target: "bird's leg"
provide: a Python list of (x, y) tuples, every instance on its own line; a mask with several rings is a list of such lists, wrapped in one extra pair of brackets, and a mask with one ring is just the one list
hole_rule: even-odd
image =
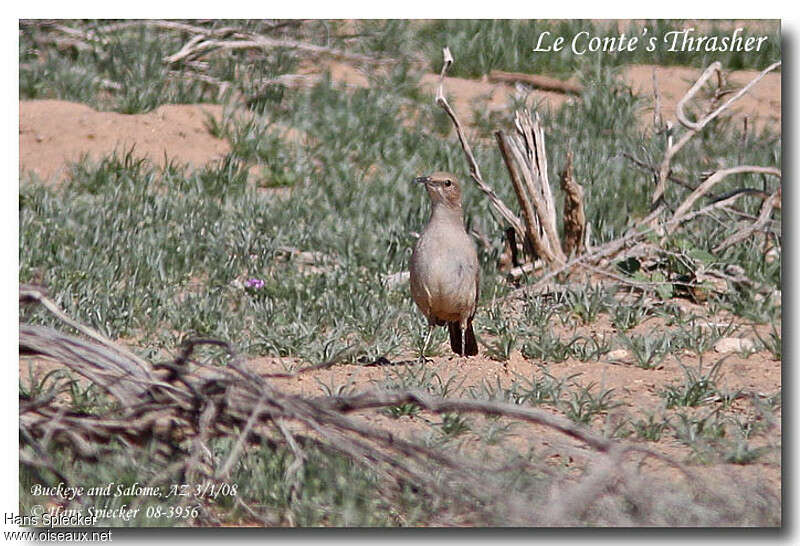
[(430, 321), (428, 324), (428, 332), (421, 352), (420, 359), (423, 363), (425, 360), (425, 353), (428, 347), (432, 334), (434, 326)]
[(430, 341), (434, 327), (431, 323), (428, 327), (428, 332), (426, 336), (425, 342), (423, 346), (423, 356), (427, 349), (430, 342)]

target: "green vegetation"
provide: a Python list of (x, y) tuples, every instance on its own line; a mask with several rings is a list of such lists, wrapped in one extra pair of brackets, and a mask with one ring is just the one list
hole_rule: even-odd
[[(207, 120), (208, 132), (231, 143), (230, 155), (197, 170), (173, 161), (161, 168), (124, 149), (95, 161), (80, 159), (61, 185), (22, 179), (19, 198), (19, 281), (42, 284), (66, 313), (113, 339), (126, 339), (145, 359), (171, 360), (184, 340), (197, 336), (225, 340), (245, 357), (281, 355), (314, 365), (334, 359), (357, 365), (386, 359), (392, 363), (379, 387), (510, 403), (554, 412), (581, 426), (604, 427), (643, 444), (667, 438), (691, 447), (695, 464), (726, 462), (745, 465), (779, 454), (781, 441), (764, 446), (763, 437), (780, 417), (781, 392), (771, 397), (723, 390), (721, 359), (710, 370), (687, 365), (684, 380), (663, 387), (655, 414), (632, 408), (630, 421), (611, 423), (621, 392), (574, 376), (558, 378), (546, 366), (572, 360), (591, 366), (618, 348), (631, 355), (619, 364), (652, 375), (666, 362), (710, 350), (718, 339), (739, 332), (737, 324), (772, 325), (757, 348), (782, 359), (781, 305), (755, 288), (781, 289), (781, 260), (763, 260), (763, 240), (753, 237), (714, 256), (710, 251), (728, 234), (713, 217), (697, 219), (691, 231), (665, 240), (671, 257), (650, 265), (631, 258), (618, 266), (620, 276), (631, 283), (660, 280), (669, 291), (636, 292), (627, 285), (574, 285), (541, 297), (525, 294), (514, 313), (507, 311), (514, 286), (496, 272), (505, 241), (502, 228), (474, 184), (465, 184), (465, 224), (487, 238), (481, 248), (481, 297), (475, 323), (482, 350), (499, 368), (521, 354), (536, 370), (507, 384), (487, 378), (480, 386), (437, 374), (419, 361), (442, 353), (447, 332), (436, 329), (423, 355), (427, 327), (404, 286), (390, 287), (385, 277), (406, 270), (411, 249), (428, 213), (427, 197), (410, 183), (414, 175), (448, 169), (467, 181), (468, 169), (446, 116), (418, 86), (422, 63), (411, 52), (423, 51), (426, 71), (440, 71), (442, 44), (448, 44), (456, 59), (452, 75), (476, 77), (497, 69), (576, 77), (586, 85), (580, 99), (540, 112), (546, 131), (550, 181), (557, 181), (569, 148), (574, 155), (574, 177), (584, 186), (593, 246), (614, 240), (649, 211), (653, 177), (621, 156), (625, 151), (656, 165), (665, 141), (638, 122), (650, 98), (637, 95), (618, 78), (619, 65), (639, 62), (704, 66), (713, 58), (728, 68), (761, 69), (781, 56), (779, 36), (772, 36), (758, 55), (654, 54), (531, 55), (533, 37), (545, 30), (568, 37), (584, 29), (601, 36), (612, 29), (600, 22), (456, 21), (305, 22), (274, 29), (269, 22), (245, 23), (254, 31), (400, 62), (371, 72), (369, 88), (350, 88), (327, 77), (305, 89), (253, 83), (297, 70), (305, 56), (300, 50), (273, 47), (252, 58), (244, 50), (208, 54), (206, 73), (230, 89), (187, 77), (189, 70), (162, 61), (185, 44), (185, 35), (145, 25), (92, 34), (111, 22), (61, 22), (91, 36), (77, 45), (49, 42), (41, 28), (20, 25), (20, 99), (59, 98), (125, 113), (146, 112), (166, 103), (222, 102), (246, 96), (247, 112), (228, 108), (222, 120)], [(295, 471), (293, 454), (281, 446), (251, 446), (231, 477), (245, 499), (265, 509), (274, 525), (376, 526), (446, 524), (447, 506), (410, 486), (387, 501), (379, 495), (381, 477), (341, 454), (306, 446), (303, 470)], [(768, 127), (751, 134), (744, 148), (741, 127), (723, 116), (673, 159), (672, 171), (695, 184), (710, 170), (736, 164), (781, 165), (781, 135)], [(626, 505), (587, 510), (583, 524), (777, 524), (768, 501), (729, 513), (675, 493), (648, 507), (632, 496)], [(98, 485), (112, 480), (166, 485), (163, 452), (111, 442), (97, 464), (73, 464), (70, 453), (53, 447), (54, 469)], [(412, 420), (430, 425), (429, 445), (476, 441), (488, 449), (514, 436), (515, 423), (449, 413), (432, 422), (419, 405), (408, 403), (385, 410), (394, 424)], [(669, 302), (683, 277), (710, 266), (740, 268), (753, 283), (734, 283), (726, 294), (708, 292), (708, 317), (724, 312), (734, 319), (704, 321)], [(24, 396), (45, 397), (63, 379), (70, 410), (91, 413), (104, 405), (103, 393), (59, 372), (37, 381), (22, 378), (20, 388)], [(506, 203), (516, 204), (507, 171), (492, 139), (471, 142), (483, 175)], [(220, 498), (202, 524), (254, 523), (247, 510), (229, 498)], [(23, 510), (37, 504), (28, 487), (55, 477), (20, 464), (20, 497)], [(775, 179), (742, 174), (718, 185), (718, 195), (743, 186), (774, 191)], [(541, 500), (552, 475), (509, 479), (509, 487)], [(351, 382), (316, 381), (320, 395), (341, 396), (359, 391)], [(55, 326), (47, 313), (21, 305), (19, 322)], [(760, 199), (746, 198), (736, 202), (744, 216), (758, 216)], [(225, 365), (224, 355), (213, 347), (199, 352), (208, 364)], [(228, 437), (209, 446), (222, 459), (234, 448)], [(671, 185), (665, 200), (673, 209), (687, 190)], [(646, 26), (659, 35), (682, 24), (660, 20)], [(659, 510), (659, 505), (689, 506), (687, 514)], [(502, 516), (469, 524), (508, 524)], [(626, 34), (642, 33), (639, 22), (626, 28)], [(596, 333), (604, 321), (617, 332)], [(297, 259), (298, 252), (314, 257), (310, 262)], [(650, 319), (665, 327), (651, 332)], [(512, 110), (499, 123), (510, 126)]]

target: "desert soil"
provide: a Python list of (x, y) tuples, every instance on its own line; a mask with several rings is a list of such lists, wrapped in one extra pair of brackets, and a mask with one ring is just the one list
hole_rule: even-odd
[[(19, 120), (20, 173), (23, 181), (32, 174), (44, 181), (53, 182), (62, 179), (70, 162), (78, 161), (83, 154), (96, 159), (114, 151), (125, 151), (135, 145), (135, 153), (162, 165), (165, 158), (197, 167), (221, 159), (230, 149), (228, 143), (211, 135), (206, 126), (209, 117), (221, 119), (224, 107), (217, 105), (164, 105), (147, 114), (131, 115), (96, 111), (85, 105), (56, 100), (20, 101)], [(697, 78), (700, 70), (683, 67), (655, 67), (647, 65), (633, 65), (623, 69), (622, 76), (634, 91), (651, 97), (653, 70), (656, 69), (664, 120), (674, 119), (675, 104)], [(465, 123), (469, 123), (474, 105), (484, 104), (488, 112), (503, 110), (512, 98), (523, 92), (511, 85), (459, 78), (448, 78), (446, 87), (454, 108)], [(759, 130), (766, 126), (781, 129), (781, 73), (769, 74), (741, 100), (733, 110), (740, 120), (747, 116), (751, 127)], [(367, 75), (350, 65), (333, 62), (326, 65), (334, 81), (353, 87), (369, 86)], [(525, 99), (528, 104), (542, 103), (555, 107), (575, 98), (556, 92), (533, 90)], [(757, 71), (736, 71), (729, 76), (729, 85), (741, 85), (754, 77)], [(425, 74), (419, 85), (433, 96), (439, 75)], [(644, 123), (652, 119), (652, 108), (647, 100), (640, 114)], [(310, 83), (320, 73), (318, 68), (306, 67)]]
[[(165, 158), (197, 167), (218, 160), (229, 151), (228, 143), (212, 136), (206, 127), (207, 116), (222, 117), (221, 105), (165, 105), (148, 114), (134, 115), (98, 112), (86, 106), (57, 100), (20, 101), (19, 147), (21, 183), (57, 184), (67, 174), (70, 163), (85, 155), (95, 158), (134, 146), (134, 153), (161, 165)], [(666, 385), (683, 379), (683, 365), (696, 369), (700, 363), (695, 355), (672, 355), (655, 370), (639, 369), (630, 358), (585, 363), (572, 360), (556, 363), (528, 360), (516, 350), (506, 364), (486, 358), (485, 354), (467, 360), (449, 356), (436, 357), (424, 364), (446, 381), (452, 377), (461, 391), (497, 383), (507, 386), (520, 377), (540, 377), (543, 365), (556, 378), (575, 376), (569, 381), (596, 389), (612, 389), (619, 406), (591, 424), (595, 430), (600, 431), (623, 419), (640, 420), (664, 405), (659, 393)], [(741, 389), (745, 393), (773, 394), (781, 389), (781, 363), (764, 350), (746, 356), (739, 353), (720, 354), (712, 350), (701, 359), (703, 372), (725, 355), (721, 385), (731, 390)], [(290, 391), (310, 395), (324, 395), (323, 385), (339, 385), (350, 382), (354, 390), (362, 390), (390, 378), (401, 366), (419, 366), (410, 355), (394, 355), (395, 362), (376, 366), (344, 365), (274, 381)], [(781, 73), (771, 73), (743, 99), (734, 114), (741, 119), (746, 115), (755, 126), (781, 130)], [(552, 431), (532, 425), (516, 425), (509, 441), (524, 451), (528, 446), (554, 459), (554, 464), (580, 464), (580, 446)], [(514, 86), (448, 77), (447, 91), (457, 112), (468, 114), (474, 101), (488, 99), (489, 110), (501, 110), (518, 91)], [(664, 119), (673, 119), (675, 104), (699, 74), (697, 68), (657, 67)], [(716, 465), (721, 474), (739, 475), (744, 468), (752, 478), (768, 482), (770, 490), (780, 492), (781, 469), (780, 451), (771, 454), (748, 466)], [(410, 437), (423, 437), (439, 418), (424, 413), (397, 419), (373, 412), (362, 418)], [(652, 66), (627, 66), (622, 75), (633, 89), (652, 97)], [(249, 364), (258, 372), (267, 374), (302, 367), (303, 362), (265, 357), (253, 359)], [(366, 76), (348, 65), (334, 63), (329, 66), (333, 79), (354, 87), (369, 85)], [(690, 449), (666, 434), (665, 439), (648, 445), (682, 461), (691, 454)], [(35, 374), (43, 374), (54, 365), (40, 359), (21, 358), (20, 376), (25, 381), (30, 367)], [(544, 100), (554, 107), (574, 98), (556, 93), (533, 91), (528, 101)], [(617, 333), (605, 318), (587, 328), (587, 334)], [(730, 84), (743, 84), (758, 72), (742, 71), (731, 74)], [(420, 85), (432, 95), (439, 76), (431, 74), (424, 76)], [(781, 424), (779, 419), (765, 441), (780, 446)], [(735, 335), (758, 342), (752, 326), (743, 324)], [(654, 318), (636, 327), (639, 333), (665, 327)], [(753, 408), (737, 399), (732, 409), (744, 416)], [(652, 110), (642, 109), (643, 124), (652, 119)], [(469, 433), (461, 443), (466, 450), (471, 442)], [(768, 328), (759, 327), (761, 336), (768, 335)], [(704, 314), (702, 306), (695, 306), (697, 314)], [(661, 472), (676, 473), (662, 465)], [(472, 425), (482, 426), (477, 417)]]

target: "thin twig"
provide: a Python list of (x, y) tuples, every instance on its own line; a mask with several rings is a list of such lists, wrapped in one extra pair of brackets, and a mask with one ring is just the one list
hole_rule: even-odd
[(525, 231), (520, 220), (484, 181), (481, 175), (479, 166), (474, 156), (471, 148), (464, 134), (462, 126), (455, 113), (445, 97), (444, 88), (444, 83), (447, 71), (453, 62), (453, 58), (449, 48), (445, 47), (443, 51), (444, 60), (436, 93), (435, 102), (447, 113), (454, 125), (461, 145), (469, 164), (471, 177), (489, 199), (492, 206), (500, 215), (515, 231), (520, 240), (525, 240)]
[(709, 177), (692, 192), (675, 211), (671, 221), (672, 227), (667, 233), (672, 233), (685, 215), (692, 207), (696, 201), (706, 193), (715, 185), (726, 177), (733, 174), (748, 173), (758, 173), (771, 175), (781, 177), (781, 173), (780, 169), (771, 167), (751, 166), (738, 166), (719, 170)]
[(781, 191), (780, 186), (776, 191), (763, 202), (757, 220), (751, 224), (731, 235), (713, 249), (715, 253), (719, 252), (732, 245), (740, 242), (746, 239), (754, 232), (764, 229), (769, 220), (774, 209), (780, 207)]
[(375, 58), (370, 56), (349, 52), (335, 48), (320, 46), (290, 39), (277, 39), (253, 34), (244, 39), (229, 40), (223, 39), (206, 39), (201, 35), (196, 36), (186, 44), (177, 52), (164, 58), (164, 62), (171, 65), (218, 50), (264, 49), (283, 48), (295, 49), (303, 52), (340, 58), (353, 62), (376, 64), (383, 64), (395, 62), (391, 59)]
[(663, 120), (661, 112), (661, 97), (657, 79), (657, 71), (656, 67), (653, 67), (652, 76), (654, 100), (653, 123), (655, 131), (660, 133), (663, 129)]

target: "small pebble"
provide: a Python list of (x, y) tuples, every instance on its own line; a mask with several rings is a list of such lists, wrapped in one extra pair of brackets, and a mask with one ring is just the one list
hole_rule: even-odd
[(610, 351), (607, 355), (608, 360), (622, 360), (626, 359), (630, 357), (630, 352), (625, 349), (618, 349)]
[(715, 351), (721, 353), (736, 352), (749, 351), (754, 349), (755, 347), (754, 343), (750, 340), (745, 338), (738, 338), (728, 337), (721, 339), (715, 343), (714, 348)]

